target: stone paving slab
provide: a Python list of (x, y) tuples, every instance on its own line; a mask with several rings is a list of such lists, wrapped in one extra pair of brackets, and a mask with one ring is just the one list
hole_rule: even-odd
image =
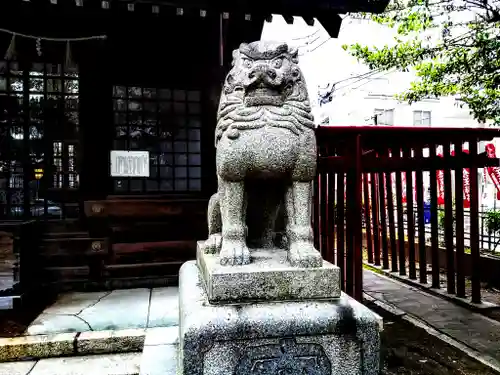
[(121, 290), (115, 290), (92, 306), (86, 308), (77, 315), (82, 319), (85, 320), (94, 331), (101, 330), (114, 330), (136, 328), (146, 328), (148, 319), (151, 290), (144, 288), (139, 289)]
[(43, 359), (38, 361), (15, 362), (7, 363), (0, 363), (0, 375), (98, 375), (138, 375), (141, 357), (141, 353), (129, 353), (125, 354), (97, 355), (88, 356), (72, 357)]
[(32, 323), (28, 328), (26, 334), (31, 335), (40, 335), (56, 333), (133, 329), (143, 329), (152, 327), (173, 326), (178, 325), (178, 290), (175, 286), (165, 288), (116, 290), (111, 292), (69, 293), (59, 296), (56, 302), (44, 310)]
[(178, 288), (174, 287), (168, 287), (164, 288), (156, 288), (152, 290), (147, 328), (162, 327), (177, 326), (179, 319), (179, 309)]
[(178, 339), (179, 329), (178, 327), (165, 327), (163, 328), (152, 328), (148, 330), (145, 342), (140, 367), (140, 375), (175, 375), (177, 371)]
[(364, 280), (363, 284), (365, 293), (374, 298), (381, 301), (425, 322), (430, 326), (475, 350), (495, 359), (500, 359), (500, 323), (482, 315), (470, 311), (451, 302), (424, 292), (415, 288), (364, 269), (363, 276)]
[(0, 363), (0, 375), (25, 375), (29, 374), (36, 364), (36, 361), (25, 361), (23, 362)]

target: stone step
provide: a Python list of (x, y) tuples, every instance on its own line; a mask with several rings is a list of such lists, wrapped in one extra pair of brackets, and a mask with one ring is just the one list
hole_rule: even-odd
[(177, 366), (178, 335), (179, 331), (179, 327), (163, 327), (149, 329), (146, 335), (143, 352), (140, 365), (140, 375), (175, 375)]
[[(92, 331), (79, 333), (66, 333), (56, 334), (23, 336), (8, 338), (0, 338), (0, 362), (31, 360), (41, 360), (45, 358), (73, 357), (94, 355), (141, 352), (143, 348), (146, 334), (149, 329), (129, 329), (125, 330)], [(0, 375), (4, 374), (0, 370)]]
[(141, 358), (141, 352), (130, 353), (103, 355), (96, 355), (52, 358), (43, 359), (36, 361), (28, 361), (4, 363), (0, 363), (0, 375), (100, 375), (138, 375)]
[[(0, 361), (12, 361), (0, 363), (0, 375), (109, 375), (176, 375), (179, 326), (151, 328), (142, 330), (105, 331), (81, 333), (75, 342), (73, 334), (44, 335), (4, 339), (5, 345), (0, 345)], [(8, 341), (12, 345), (6, 345)]]

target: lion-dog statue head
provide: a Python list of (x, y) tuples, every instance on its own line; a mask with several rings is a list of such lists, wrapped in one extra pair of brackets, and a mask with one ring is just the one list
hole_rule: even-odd
[(286, 128), (298, 135), (306, 128), (315, 128), (308, 98), (307, 90), (302, 73), (298, 65), (298, 49), (290, 48), (286, 43), (264, 42), (260, 41), (248, 44), (242, 43), (239, 48), (233, 52), (233, 61), (232, 68), (226, 78), (222, 92), (218, 112), (218, 123), (216, 131), (216, 145), (226, 131), (229, 138), (235, 139), (239, 137), (239, 130), (260, 128), (267, 124), (274, 126)]

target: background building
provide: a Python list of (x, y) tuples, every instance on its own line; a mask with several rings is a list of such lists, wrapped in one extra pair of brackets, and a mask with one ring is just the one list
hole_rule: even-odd
[(393, 96), (405, 90), (415, 78), (414, 72), (384, 72), (370, 71), (366, 65), (360, 63), (347, 52), (343, 50), (342, 45), (356, 43), (379, 46), (394, 43), (393, 30), (369, 20), (364, 20), (347, 17), (343, 20), (338, 39), (330, 38), (328, 34), (317, 22), (315, 26), (308, 26), (302, 19), (297, 19), (289, 26), (282, 17), (276, 16), (271, 23), (265, 23), (261, 39), (276, 40), (285, 40), (299, 48), (301, 66), (306, 78), (317, 124), (361, 126), (372, 125), (407, 126), (472, 127), (481, 126), (470, 115), (467, 108), (460, 108), (454, 97), (434, 99), (430, 98), (411, 105), (397, 101)]

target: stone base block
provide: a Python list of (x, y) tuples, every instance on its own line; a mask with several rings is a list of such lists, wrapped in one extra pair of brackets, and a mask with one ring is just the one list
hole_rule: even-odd
[(195, 262), (191, 261), (181, 266), (179, 284), (180, 316), (178, 374), (193, 375), (272, 375), (276, 374), (341, 375), (379, 375), (379, 363), (381, 318), (364, 306), (344, 294), (339, 299), (331, 300), (254, 303), (234, 305), (210, 305), (203, 287), (201, 274)]
[(277, 301), (285, 301), (311, 299), (326, 299), (339, 298), (341, 294), (340, 283), (340, 268), (323, 260), (323, 267), (313, 268), (305, 268), (291, 267), (287, 259), (287, 251), (279, 249), (252, 250), (252, 263), (244, 266), (220, 266), (218, 255), (210, 254), (205, 254), (199, 241), (197, 248), (197, 263), (201, 273), (208, 299), (212, 304), (251, 302), (272, 300)]

